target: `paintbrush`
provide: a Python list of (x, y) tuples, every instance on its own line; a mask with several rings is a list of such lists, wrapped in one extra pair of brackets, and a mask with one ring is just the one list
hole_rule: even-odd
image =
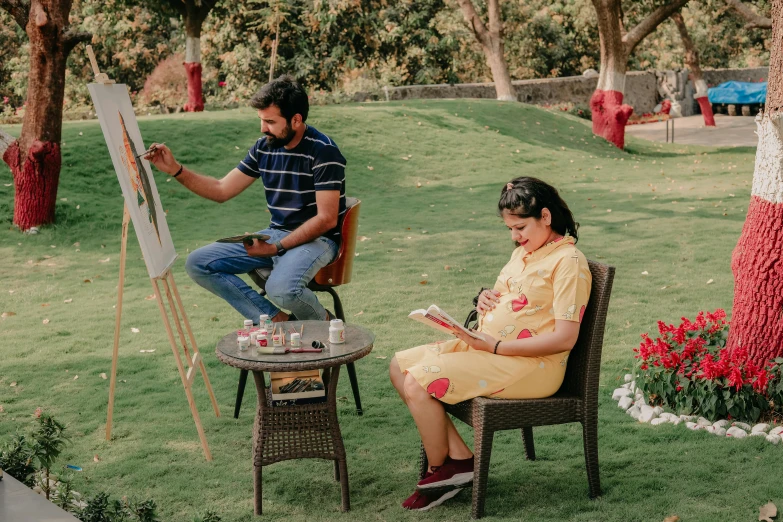
[(139, 159), (140, 157), (145, 156), (150, 153), (157, 149), (157, 147), (164, 145), (165, 145), (165, 141), (164, 143), (154, 145), (145, 151), (135, 156), (135, 159)]

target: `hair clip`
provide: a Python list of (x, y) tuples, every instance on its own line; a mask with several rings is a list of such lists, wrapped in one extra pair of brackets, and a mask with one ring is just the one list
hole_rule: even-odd
[(512, 183), (510, 182), (508, 182), (506, 186), (507, 191), (508, 190), (512, 190), (514, 188)]

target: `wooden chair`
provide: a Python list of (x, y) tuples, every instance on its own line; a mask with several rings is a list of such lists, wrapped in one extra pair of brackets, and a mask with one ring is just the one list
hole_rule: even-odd
[[(343, 305), (334, 287), (349, 283), (352, 277), (352, 271), (355, 255), (359, 216), (361, 201), (355, 198), (346, 197), (346, 210), (340, 222), (341, 236), (340, 246), (334, 261), (318, 271), (312, 281), (308, 282), (308, 288), (313, 291), (329, 293), (333, 299), (335, 316), (346, 323)], [(363, 414), (354, 362), (346, 363), (358, 416)], [(271, 269), (261, 268), (247, 273), (261, 290), (262, 296), (265, 292), (265, 285), (268, 278), (271, 273)], [(241, 370), (235, 407), (234, 418), (238, 418), (248, 374), (247, 370)]]
[[(597, 446), (598, 390), (601, 357), (606, 317), (615, 271), (614, 267), (589, 261), (592, 278), (591, 294), (580, 329), (579, 337), (569, 356), (564, 382), (556, 394), (548, 398), (516, 400), (479, 397), (453, 405), (445, 405), (447, 412), (474, 428), (474, 446), (475, 464), (473, 485), (472, 518), (477, 519), (483, 517), (491, 452), (494, 433), (501, 430), (520, 429), (527, 459), (536, 460), (532, 427), (577, 422), (582, 424), (584, 449), (590, 497), (594, 498), (601, 495)], [(426, 454), (422, 445), (420, 457), (420, 479), (424, 476), (428, 466)], [(475, 309), (466, 321), (466, 328), (475, 317)]]

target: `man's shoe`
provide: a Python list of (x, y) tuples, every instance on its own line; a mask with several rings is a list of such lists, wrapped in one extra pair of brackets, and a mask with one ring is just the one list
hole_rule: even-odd
[(447, 457), (443, 465), (433, 470), (432, 474), (422, 479), (416, 486), (417, 490), (424, 491), (447, 487), (461, 487), (473, 481), (474, 473), (474, 456), (469, 459), (457, 460)]
[(298, 320), (294, 314), (293, 313), (289, 313), (287, 321), (296, 321)]
[(403, 502), (402, 507), (409, 510), (426, 511), (441, 504), (447, 500), (457, 495), (462, 489), (453, 489), (442, 493), (423, 493), (416, 491), (407, 499)]
[(328, 322), (334, 319), (336, 319), (336, 316), (331, 312), (327, 309), (325, 309), (327, 314), (327, 316), (326, 321)]

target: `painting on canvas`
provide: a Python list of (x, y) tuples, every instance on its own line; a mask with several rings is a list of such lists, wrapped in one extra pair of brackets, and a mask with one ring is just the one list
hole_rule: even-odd
[(163, 275), (177, 257), (149, 162), (136, 156), (146, 150), (144, 146), (126, 86), (121, 84), (104, 85), (100, 84), (89, 84), (88, 88), (93, 100), (100, 123), (133, 225), (140, 244), (150, 277), (154, 278)]

